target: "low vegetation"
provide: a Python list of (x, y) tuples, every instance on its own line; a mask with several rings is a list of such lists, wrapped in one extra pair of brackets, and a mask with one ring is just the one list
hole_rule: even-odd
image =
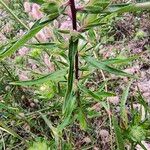
[(0, 149), (5, 150), (79, 150), (117, 150), (146, 150), (150, 149), (150, 64), (150, 57), (149, 53), (150, 47), (150, 2), (146, 1), (137, 1), (85, 0), (71, 0), (67, 1), (61, 0), (31, 0), (29, 1), (17, 0), (10, 1), (6, 0), (0, 0), (0, 85)]

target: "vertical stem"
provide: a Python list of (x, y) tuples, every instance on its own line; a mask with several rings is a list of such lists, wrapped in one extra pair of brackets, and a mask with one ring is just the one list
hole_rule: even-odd
[[(71, 11), (72, 17), (72, 26), (73, 30), (77, 30), (77, 22), (76, 15), (77, 11), (75, 5), (75, 1), (73, 0), (69, 0), (70, 4)], [(79, 80), (79, 59), (78, 50), (75, 57), (75, 78), (78, 83)], [(79, 104), (80, 95), (79, 90), (77, 90), (76, 94), (78, 102)]]
[(70, 2), (71, 11), (72, 17), (72, 24), (73, 30), (77, 30), (76, 16), (76, 11), (75, 4), (74, 0), (70, 0), (69, 2)]

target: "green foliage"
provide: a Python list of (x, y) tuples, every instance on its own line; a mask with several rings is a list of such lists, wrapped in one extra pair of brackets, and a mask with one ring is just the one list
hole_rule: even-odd
[(48, 147), (46, 142), (42, 141), (43, 142), (34, 142), (32, 146), (29, 148), (27, 149), (30, 150), (50, 150)]
[(53, 84), (55, 83), (48, 81), (50, 82), (48, 82), (41, 84), (38, 91), (36, 91), (36, 94), (38, 94), (40, 98), (46, 99), (50, 99), (53, 98), (56, 92), (56, 88), (54, 87), (57, 86)]
[(132, 126), (130, 130), (129, 128), (130, 132), (129, 130), (129, 136), (132, 140), (136, 142), (140, 142), (144, 140), (145, 140), (146, 136), (146, 132), (142, 127), (138, 126)]
[(127, 128), (128, 120), (126, 106), (127, 99), (129, 94), (129, 90), (132, 82), (130, 81), (127, 86), (122, 95), (120, 106), (120, 112), (121, 114), (120, 115), (122, 120), (125, 127)]
[(49, 80), (54, 81), (61, 81), (64, 77), (62, 76), (65, 76), (66, 72), (66, 71), (64, 68), (63, 70), (59, 70), (49, 74), (49, 75), (44, 76), (38, 79), (26, 81), (21, 81), (11, 82), (10, 84), (16, 85), (27, 86), (35, 85), (43, 83)]
[(63, 113), (65, 113), (70, 106), (70, 101), (73, 101), (71, 100), (73, 92), (72, 90), (73, 90), (74, 74), (75, 57), (75, 56), (77, 52), (78, 40), (77, 38), (76, 40), (76, 38), (72, 36), (70, 39), (69, 46), (69, 51), (68, 55), (69, 63), (69, 68), (68, 81), (67, 90), (65, 98), (65, 100), (63, 108)]
[(80, 127), (82, 130), (86, 130), (87, 128), (87, 124), (84, 112), (83, 113), (82, 109), (80, 109), (77, 117), (79, 121), (80, 125)]
[(47, 15), (55, 13), (58, 13), (58, 8), (57, 3), (53, 2), (48, 2), (50, 3), (45, 3), (41, 6), (41, 10), (47, 14)]
[(44, 2), (44, 0), (28, 0), (31, 2), (39, 4), (43, 4)]
[(118, 122), (114, 116), (113, 118), (113, 122), (116, 139), (117, 143), (118, 148), (117, 146), (118, 150), (125, 150), (125, 147), (123, 138), (120, 127), (119, 128)]
[(107, 63), (99, 62), (93, 58), (89, 57), (86, 57), (85, 60), (94, 67), (99, 68), (97, 69), (101, 69), (110, 73), (121, 76), (133, 77), (133, 75), (127, 73), (117, 69), (109, 66), (107, 65), (105, 64)]
[[(138, 79), (136, 76), (123, 71), (125, 65), (129, 65), (132, 61), (137, 59), (140, 56), (122, 57), (115, 56), (108, 59), (104, 58), (100, 51), (103, 44), (116, 40), (107, 34), (112, 28), (114, 22), (117, 17), (126, 12), (130, 12), (149, 9), (150, 3), (130, 4), (113, 4), (108, 0), (92, 0), (82, 8), (75, 9), (73, 1), (69, 4), (61, 1), (55, 2), (56, 1), (33, 0), (29, 1), (41, 5), (41, 10), (44, 14), (42, 19), (36, 21), (33, 26), (29, 29), (7, 5), (1, 0), (0, 2), (18, 23), (28, 30), (24, 35), (16, 40), (12, 39), (5, 45), (0, 45), (0, 61), (2, 68), (2, 76), (0, 76), (0, 118), (0, 129), (4, 132), (11, 135), (19, 140), (26, 145), (30, 141), (40, 136), (46, 137), (49, 141), (36, 141), (27, 150), (76, 149), (72, 136), (79, 133), (73, 133), (73, 129), (75, 125), (85, 133), (94, 139), (96, 137), (95, 132), (91, 134), (92, 126), (89, 122), (94, 118), (102, 116), (104, 110), (107, 121), (109, 117), (111, 132), (114, 130), (116, 142), (118, 150), (125, 150), (126, 144), (130, 143), (133, 145), (139, 144), (149, 136), (149, 119), (143, 120), (140, 113), (132, 109), (129, 120), (126, 106), (127, 100), (130, 94), (129, 91), (132, 82), (129, 82), (123, 92), (120, 102), (120, 126), (117, 118), (112, 115), (113, 109), (108, 99), (118, 95), (114, 92), (115, 86), (108, 83), (112, 81), (110, 74), (114, 74), (118, 81), (120, 76), (128, 81)], [(51, 37), (45, 42), (41, 43), (37, 38), (37, 33), (44, 30), (49, 25), (51, 29)], [(68, 16), (72, 18), (72, 25), (76, 32), (71, 29), (57, 29)], [(138, 91), (137, 101), (142, 105), (146, 115), (150, 110), (147, 103), (144, 100), (140, 92)], [(20, 76), (21, 71), (28, 71), (30, 80), (18, 81)], [(19, 56), (18, 51), (24, 46), (29, 49), (27, 53), (23, 54), (23, 56)], [(137, 40), (145, 37), (143, 32), (138, 31), (136, 35)], [(99, 103), (102, 113), (92, 106), (95, 106), (95, 102)], [(20, 129), (25, 128), (23, 134), (24, 139), (17, 133)], [(69, 14), (66, 9), (70, 5), (72, 14)], [(7, 68), (4, 64), (7, 63), (11, 69)], [(12, 139), (9, 144), (16, 144)], [(9, 140), (9, 136), (3, 137)], [(54, 67), (50, 66), (53, 61)], [(93, 147), (96, 142), (92, 141)], [(95, 73), (98, 77), (94, 77)], [(22, 76), (26, 79), (27, 77)]]

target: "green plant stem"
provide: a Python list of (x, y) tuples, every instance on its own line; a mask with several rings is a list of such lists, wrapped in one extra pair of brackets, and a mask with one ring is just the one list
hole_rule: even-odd
[(10, 9), (3, 0), (0, 0), (0, 4), (2, 4), (7, 11), (13, 16), (16, 20), (17, 21), (25, 28), (28, 30), (29, 30), (29, 27), (20, 20), (17, 16), (16, 14), (15, 16), (15, 12), (14, 14), (13, 10)]
[(150, 9), (150, 2), (146, 2), (142, 3), (139, 3), (135, 4), (136, 9), (137, 8), (144, 9)]

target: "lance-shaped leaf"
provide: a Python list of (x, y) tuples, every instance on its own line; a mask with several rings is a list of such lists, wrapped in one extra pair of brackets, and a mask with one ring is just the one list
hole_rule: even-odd
[(9, 84), (24, 86), (29, 86), (43, 83), (49, 81), (47, 80), (55, 81), (59, 81), (63, 79), (66, 74), (66, 69), (62, 69), (64, 70), (59, 70), (49, 74), (45, 76), (41, 77), (37, 79), (25, 81), (20, 81), (12, 82)]
[(74, 118), (72, 117), (72, 113), (73, 111), (76, 107), (75, 102), (76, 100), (75, 96), (71, 95), (70, 100), (69, 98), (70, 102), (69, 100), (69, 105), (66, 110), (64, 116), (62, 120), (62, 123), (58, 125), (57, 130), (58, 128), (59, 132), (62, 132), (64, 128), (70, 124)]
[(37, 34), (35, 33), (37, 33), (44, 27), (49, 23), (58, 17), (58, 14), (57, 16), (53, 16), (49, 17), (49, 19), (45, 21), (41, 22), (39, 21), (34, 24), (36, 25), (33, 25), (33, 26), (30, 31), (29, 31), (24, 35), (16, 42), (9, 48), (5, 50), (6, 51), (1, 50), (0, 55), (0, 60), (6, 57), (11, 55), (12, 54), (20, 48), (29, 40)]
[(57, 47), (57, 44), (55, 43), (32, 43), (30, 44), (25, 44), (25, 46), (31, 48), (44, 49), (48, 49)]
[(56, 128), (52, 125), (51, 121), (47, 119), (46, 115), (43, 115), (43, 114), (39, 112), (39, 113), (47, 125), (50, 129), (55, 139), (56, 144), (58, 147), (59, 141), (59, 133), (57, 129), (58, 128)]
[(74, 79), (74, 72), (75, 56), (77, 51), (78, 43), (78, 38), (76, 38), (73, 36), (71, 36), (69, 43), (69, 51), (68, 55), (69, 61), (69, 68), (68, 81), (66, 94), (65, 99), (63, 106), (63, 112), (64, 114), (67, 110), (68, 108), (69, 110), (70, 101), (73, 99), (71, 98), (72, 96), (73, 83)]
[(116, 94), (113, 93), (101, 91), (97, 92), (93, 92), (85, 87), (83, 86), (79, 83), (78, 86), (80, 90), (89, 95), (93, 98), (94, 98), (95, 101), (100, 102), (100, 103), (106, 110), (107, 112), (109, 110), (107, 105), (106, 102), (102, 101), (103, 98), (114, 96)]
[(28, 45), (28, 43), (23, 46), (25, 46), (31, 48), (44, 49), (48, 49), (52, 50), (56, 48), (58, 48), (66, 50), (68, 45), (65, 43), (49, 42), (51, 43), (29, 43)]
[(86, 117), (84, 113), (82, 108), (78, 108), (80, 109), (77, 111), (79, 111), (77, 115), (77, 119), (79, 120), (80, 127), (82, 130), (86, 130), (88, 125), (87, 126)]
[(114, 64), (125, 64), (130, 62), (140, 57), (141, 56), (131, 56), (133, 57), (125, 58), (118, 58), (103, 60), (102, 62), (107, 65)]
[(96, 68), (106, 71), (112, 74), (118, 75), (119, 76), (132, 77), (133, 79), (133, 75), (127, 73), (118, 69), (111, 67), (106, 64), (102, 62), (100, 62), (91, 57), (85, 57), (84, 59), (91, 65)]
[(126, 107), (126, 102), (128, 97), (129, 91), (132, 81), (130, 81), (127, 86), (122, 95), (120, 106), (121, 120), (122, 118), (123, 124), (126, 128), (127, 126), (128, 121)]
[(114, 96), (116, 95), (113, 93), (102, 91), (94, 92), (88, 89), (80, 84), (78, 84), (78, 86), (80, 89), (82, 91), (86, 93), (92, 97), (98, 100), (101, 100), (102, 98)]
[(107, 7), (105, 7), (105, 9), (101, 6), (97, 5), (87, 6), (84, 8), (77, 10), (80, 12), (93, 14), (106, 13), (115, 13), (113, 12), (121, 14), (127, 12), (133, 12), (143, 10), (150, 10), (150, 2), (142, 2), (144, 3), (139, 3), (131, 4), (133, 3), (124, 4), (120, 4), (106, 5), (107, 3), (106, 4), (104, 3)]
[(150, 106), (149, 108), (148, 104), (142, 95), (142, 92), (141, 94), (140, 90), (138, 86), (138, 94), (137, 101), (142, 105), (143, 105), (147, 112), (148, 111), (150, 114)]
[(115, 134), (116, 138), (117, 146), (118, 150), (125, 150), (123, 137), (122, 136), (121, 130), (118, 124), (118, 123), (117, 119), (113, 116), (112, 118), (114, 129)]
[(142, 3), (129, 4), (125, 4), (126, 6), (123, 6), (124, 4), (120, 5), (113, 5), (108, 8), (108, 10), (105, 10), (111, 13), (114, 12), (121, 14), (127, 12), (133, 12), (143, 10), (150, 10), (150, 2), (144, 2)]

